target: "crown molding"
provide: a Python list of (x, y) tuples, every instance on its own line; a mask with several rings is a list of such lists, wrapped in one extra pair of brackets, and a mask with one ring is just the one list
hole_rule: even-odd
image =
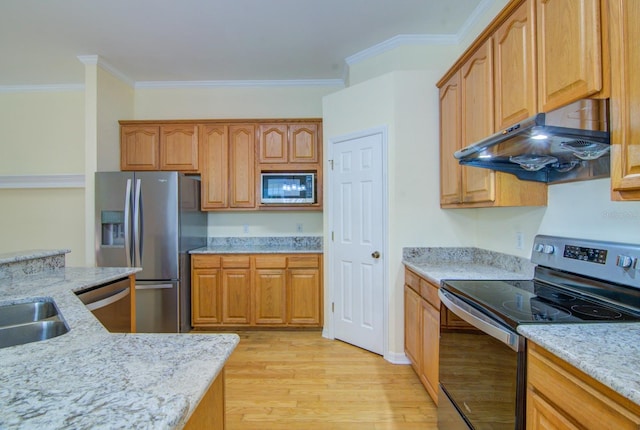
[(84, 91), (85, 87), (84, 84), (45, 84), (43, 85), (0, 85), (0, 93), (14, 93), (37, 92), (69, 92)]
[(457, 34), (458, 40), (459, 44), (469, 33), (471, 29), (475, 24), (481, 15), (483, 15), (490, 7), (493, 4), (494, 0), (482, 0), (478, 5), (472, 12), (460, 29)]
[(95, 65), (99, 67), (108, 72), (120, 80), (128, 85), (133, 88), (135, 87), (135, 81), (120, 71), (101, 57), (97, 55), (81, 55), (77, 57), (79, 61), (86, 65)]
[(85, 174), (53, 174), (51, 175), (0, 175), (0, 189), (23, 189), (46, 188), (85, 188)]
[(383, 53), (402, 46), (415, 45), (444, 45), (457, 44), (459, 40), (458, 36), (454, 34), (435, 34), (433, 35), (398, 35), (385, 41), (350, 56), (345, 59), (346, 64), (350, 66)]
[(340, 79), (319, 79), (315, 80), (307, 79), (299, 80), (222, 80), (200, 81), (140, 81), (135, 83), (135, 89), (165, 88), (204, 88), (227, 87), (286, 87), (331, 86), (344, 87), (344, 81)]

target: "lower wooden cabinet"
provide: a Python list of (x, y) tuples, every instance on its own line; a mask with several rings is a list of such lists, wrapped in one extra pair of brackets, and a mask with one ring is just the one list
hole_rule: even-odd
[(405, 352), (424, 387), (437, 406), (439, 355), (440, 315), (440, 303), (437, 293), (439, 287), (406, 268), (404, 294), (405, 311), (404, 326)]
[(535, 343), (528, 342), (527, 363), (527, 395), (526, 428), (530, 430), (545, 429), (614, 429), (619, 430), (640, 428), (640, 406), (625, 398)]
[(322, 256), (318, 254), (272, 254), (234, 255), (201, 254), (192, 256), (192, 324), (194, 328), (223, 327), (322, 327), (322, 283), (321, 268)]

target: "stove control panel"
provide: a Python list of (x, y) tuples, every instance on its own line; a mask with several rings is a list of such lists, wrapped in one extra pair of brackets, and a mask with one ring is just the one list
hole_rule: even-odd
[(640, 289), (640, 245), (622, 243), (560, 237), (543, 235), (536, 235), (531, 256), (531, 261), (538, 265), (590, 277), (630, 286)]

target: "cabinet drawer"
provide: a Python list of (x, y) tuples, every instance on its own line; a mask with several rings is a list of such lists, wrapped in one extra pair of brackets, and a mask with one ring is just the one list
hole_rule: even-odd
[(301, 255), (297, 256), (288, 256), (288, 268), (315, 268), (319, 267), (319, 257), (316, 255)]
[(438, 294), (439, 287), (424, 280), (425, 279), (420, 279), (420, 295), (428, 302), (437, 309), (440, 310), (440, 300)]
[(196, 269), (203, 268), (216, 268), (220, 267), (220, 256), (216, 255), (192, 255), (192, 268)]
[(266, 256), (255, 256), (255, 266), (257, 269), (264, 268), (286, 268), (287, 259), (286, 256), (272, 255)]
[(222, 256), (221, 259), (223, 268), (250, 268), (250, 257), (246, 255), (241, 255), (235, 256)]
[(411, 271), (407, 269), (405, 269), (405, 284), (412, 288), (415, 292), (419, 293), (420, 291), (420, 277)]

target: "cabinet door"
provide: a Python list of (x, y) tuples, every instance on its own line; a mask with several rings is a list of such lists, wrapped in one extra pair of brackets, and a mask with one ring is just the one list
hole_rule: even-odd
[(198, 127), (194, 125), (165, 125), (160, 127), (160, 170), (191, 171), (198, 171)]
[(192, 325), (195, 327), (203, 325), (218, 324), (222, 322), (221, 314), (220, 287), (220, 269), (197, 269), (193, 271), (191, 287), (192, 313)]
[(229, 129), (230, 194), (230, 202), (229, 207), (234, 208), (251, 208), (255, 207), (256, 184), (255, 179), (255, 126), (251, 125), (231, 125)]
[(421, 370), (420, 377), (423, 384), (434, 401), (437, 404), (439, 369), (439, 348), (440, 320), (439, 311), (426, 301), (421, 299), (420, 307), (422, 315), (421, 321), (422, 323), (422, 348), (420, 356), (421, 362)]
[(287, 163), (288, 159), (288, 129), (286, 124), (260, 124), (259, 129), (258, 156), (258, 162), (270, 164)]
[(222, 269), (222, 313), (223, 323), (228, 324), (250, 324), (251, 320), (251, 269)]
[(200, 155), (202, 168), (201, 183), (201, 205), (203, 210), (224, 208), (228, 207), (228, 184), (229, 172), (228, 167), (229, 163), (228, 150), (228, 127), (225, 125), (209, 125), (201, 127), (200, 136)]
[(319, 151), (318, 126), (317, 124), (293, 124), (289, 126), (290, 139), (289, 144), (289, 161), (292, 163), (318, 163), (320, 159)]
[(159, 170), (160, 166), (159, 147), (159, 135), (160, 131), (158, 126), (121, 126), (121, 170)]
[(571, 420), (564, 416), (562, 412), (555, 408), (542, 397), (532, 390), (528, 390), (527, 397), (526, 428), (533, 430), (578, 430), (579, 428), (572, 423)]
[(493, 37), (493, 41), (495, 57), (494, 77), (495, 85), (495, 129), (499, 130), (510, 126), (536, 114), (537, 99), (536, 90), (536, 61), (534, 23), (535, 4), (533, 0), (527, 0), (513, 12), (511, 16), (497, 29)]
[(404, 310), (405, 314), (404, 329), (404, 340), (405, 352), (419, 376), (420, 376), (422, 360), (419, 358), (422, 353), (422, 322), (421, 305), (422, 299), (418, 294), (405, 284), (404, 291)]
[(640, 200), (640, 103), (640, 81), (637, 76), (637, 72), (640, 68), (640, 46), (638, 42), (640, 38), (640, 1), (611, 0), (609, 4), (610, 10), (611, 69), (616, 71), (612, 74), (610, 103), (611, 113), (611, 176), (612, 196), (614, 200)]
[(537, 31), (539, 107), (542, 111), (547, 112), (598, 92), (602, 89), (602, 58), (600, 0), (537, 0)]
[(460, 73), (456, 72), (440, 89), (440, 194), (441, 192), (440, 201), (442, 205), (461, 203), (461, 167), (458, 161), (454, 156), (454, 152), (461, 148), (461, 102)]
[[(492, 44), (490, 39), (481, 45), (478, 49), (461, 68), (462, 108), (462, 146), (464, 147), (489, 136), (494, 132), (493, 75)], [(477, 202), (489, 202), (495, 200), (495, 175), (493, 171), (488, 169), (462, 166), (462, 201), (466, 203)]]
[(255, 322), (257, 325), (264, 324), (285, 324), (286, 320), (286, 269), (256, 269), (255, 274)]
[(287, 287), (288, 301), (288, 323), (291, 325), (320, 325), (320, 273), (319, 269), (308, 268), (304, 269), (288, 269), (288, 283)]

